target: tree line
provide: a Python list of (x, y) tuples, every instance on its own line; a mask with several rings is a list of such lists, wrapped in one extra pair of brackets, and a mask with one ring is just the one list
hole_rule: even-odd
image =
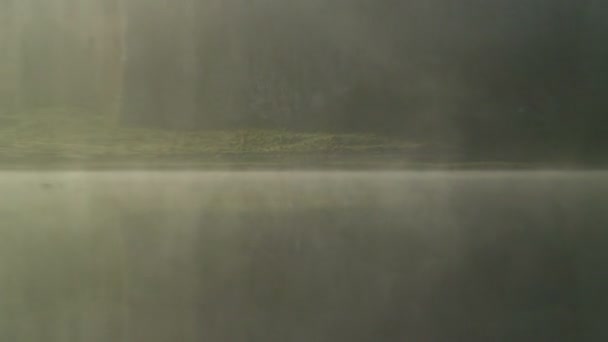
[[(467, 0), (456, 2), (448, 0), (230, 0), (86, 0), (103, 6), (99, 9), (101, 26), (121, 28), (93, 42), (82, 39), (65, 39), (70, 36), (55, 29), (61, 23), (41, 14), (23, 38), (23, 74), (27, 80), (24, 92), (32, 97), (62, 88), (48, 85), (69, 75), (77, 88), (67, 93), (84, 103), (119, 102), (123, 123), (179, 129), (187, 128), (278, 127), (290, 129), (360, 131), (456, 141), (468, 147), (497, 144), (506, 148), (521, 149), (520, 141), (537, 146), (567, 145), (583, 154), (606, 146), (605, 114), (608, 104), (604, 94), (608, 87), (607, 6), (602, 0)], [(106, 51), (107, 64), (100, 77), (100, 62), (90, 62), (99, 51)], [(67, 64), (66, 74), (56, 73), (58, 60)], [(96, 88), (105, 82), (112, 85), (105, 93)], [(104, 39), (114, 41), (114, 45), (103, 43)], [(116, 79), (99, 79), (114, 74)], [(92, 54), (90, 44), (99, 50)]]

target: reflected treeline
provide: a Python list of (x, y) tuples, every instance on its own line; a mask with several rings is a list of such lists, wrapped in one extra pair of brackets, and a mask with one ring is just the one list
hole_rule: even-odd
[(569, 146), (580, 155), (592, 155), (607, 146), (603, 126), (608, 105), (603, 95), (608, 79), (608, 49), (604, 43), (608, 30), (605, 18), (608, 10), (602, 1), (510, 0), (478, 1), (419, 0), (415, 1), (365, 0), (230, 0), (90, 0), (82, 1), (2, 0), (6, 43), (15, 66), (12, 70), (14, 98), (23, 104), (115, 105), (120, 99), (123, 122), (168, 128), (199, 127), (279, 127), (291, 129), (369, 131), (451, 141), (469, 148), (481, 145), (520, 151), (522, 146)]
[(443, 341), (608, 341), (606, 328), (608, 271), (607, 228), (608, 175), (604, 172), (473, 173), (362, 172), (103, 172), (1, 173), (0, 238), (0, 340), (25, 342), (106, 341), (192, 342), (207, 341), (295, 342)]

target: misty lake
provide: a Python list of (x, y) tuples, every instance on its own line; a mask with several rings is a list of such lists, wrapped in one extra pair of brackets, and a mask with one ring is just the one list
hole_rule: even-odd
[(602, 324), (608, 315), (608, 172), (473, 172), (391, 172), (153, 171), (18, 172), (0, 171), (0, 342), (107, 341), (135, 342), (200, 341), (220, 342), (247, 341), (282, 342), (403, 341), (607, 341), (608, 333)]

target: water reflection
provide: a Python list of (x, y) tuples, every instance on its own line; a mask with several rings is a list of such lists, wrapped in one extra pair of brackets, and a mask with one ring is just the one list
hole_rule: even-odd
[(604, 289), (608, 273), (603, 265), (606, 258), (608, 173), (547, 173), (267, 172), (94, 172), (4, 173), (0, 174), (0, 339), (4, 341), (423, 341), (599, 341), (607, 337), (600, 325), (606, 311)]

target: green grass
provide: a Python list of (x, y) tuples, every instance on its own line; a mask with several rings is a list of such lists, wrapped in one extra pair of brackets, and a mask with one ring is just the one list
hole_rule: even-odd
[(136, 160), (147, 161), (179, 160), (188, 161), (206, 161), (224, 158), (245, 159), (296, 158), (303, 156), (357, 156), (366, 157), (382, 155), (405, 155), (410, 154), (422, 148), (422, 144), (370, 134), (344, 134), (292, 132), (283, 130), (266, 130), (258, 129), (236, 130), (220, 130), (178, 131), (157, 129), (126, 127), (119, 124), (115, 117), (88, 113), (72, 109), (43, 109), (13, 114), (0, 114), (0, 160), (53, 160), (130, 161)]

